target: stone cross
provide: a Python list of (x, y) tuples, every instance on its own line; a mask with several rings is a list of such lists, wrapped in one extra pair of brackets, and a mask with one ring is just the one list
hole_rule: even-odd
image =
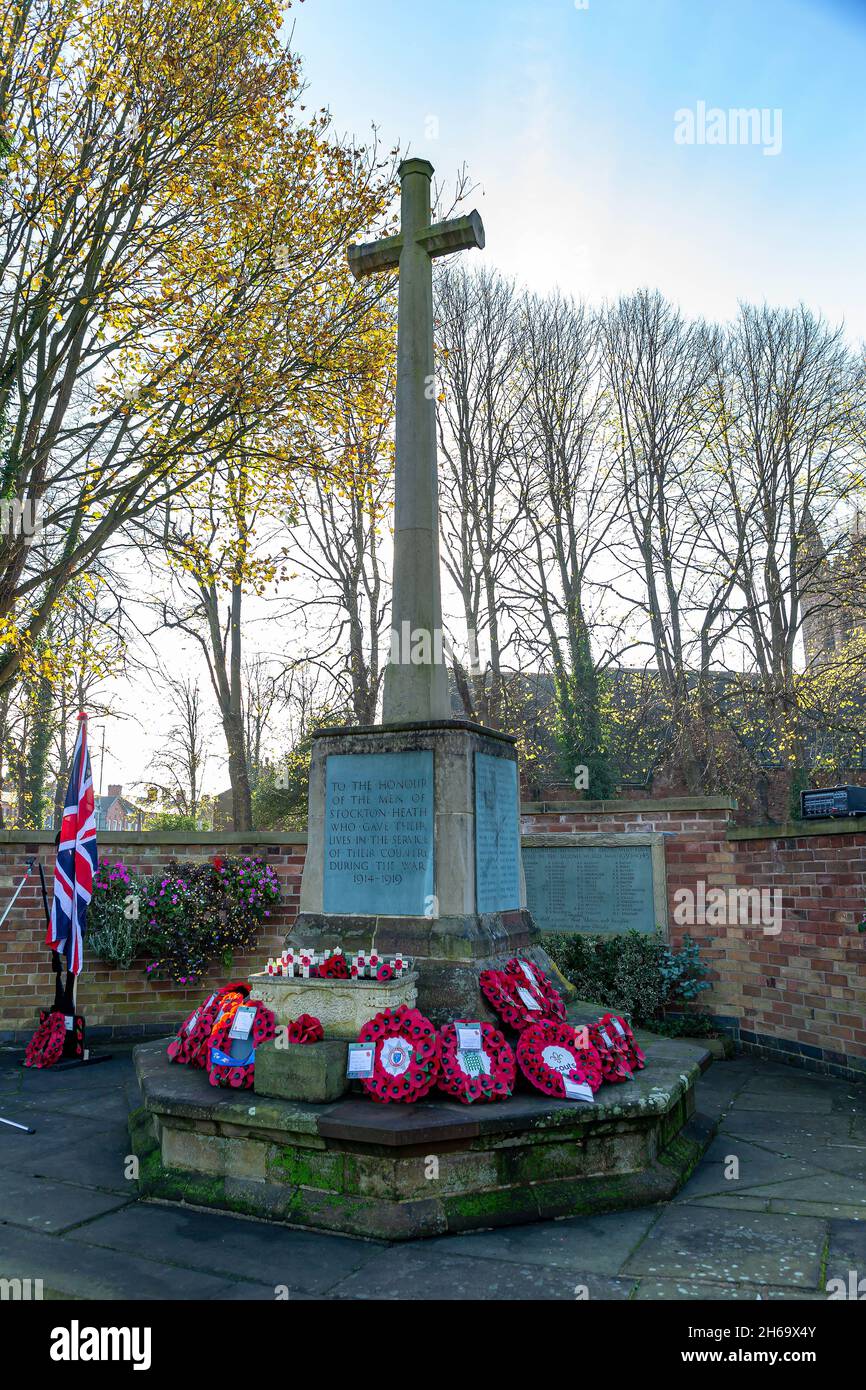
[(396, 410), (394, 561), (392, 605), (392, 656), (385, 672), (382, 722), (387, 723), (451, 719), (447, 674), (442, 655), (442, 641), (433, 330), (432, 259), (486, 243), (479, 213), (431, 225), (431, 180), (434, 168), (427, 160), (414, 158), (401, 162), (401, 229), (399, 235), (348, 248), (349, 267), (356, 279), (383, 269), (399, 268)]

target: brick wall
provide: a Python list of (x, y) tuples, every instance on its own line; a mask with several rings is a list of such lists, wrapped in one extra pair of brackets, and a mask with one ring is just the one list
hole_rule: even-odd
[(775, 936), (731, 926), (725, 932), (724, 955), (715, 997), (723, 1001), (720, 1011), (736, 1019), (735, 1033), (745, 1048), (763, 1053), (781, 1050), (794, 1060), (839, 1074), (866, 1076), (866, 935), (857, 928), (866, 915), (866, 832), (861, 821), (840, 821), (777, 829), (755, 828), (733, 830), (728, 838), (738, 885), (779, 890), (781, 897), (781, 929)]
[[(778, 1055), (823, 1071), (866, 1078), (866, 935), (856, 929), (866, 915), (866, 828), (861, 821), (820, 822), (809, 825), (737, 828), (733, 823), (734, 803), (726, 798), (679, 798), (634, 802), (532, 803), (524, 807), (523, 832), (655, 832), (665, 834), (670, 935), (675, 946), (688, 934), (699, 942), (702, 957), (710, 966), (712, 988), (702, 994), (700, 1005), (749, 1051)], [(708, 920), (677, 923), (678, 892), (687, 889), (697, 896), (699, 883), (707, 894), (713, 889), (780, 892), (779, 931), (774, 930), (772, 897), (764, 924), (753, 915), (744, 923), (740, 908), (726, 901), (726, 920), (714, 923), (711, 910), (702, 914)]]
[[(172, 861), (207, 860), (213, 856), (260, 855), (277, 870), (283, 889), (283, 900), (270, 918), (268, 933), (260, 933), (257, 954), (236, 959), (230, 973), (220, 966), (213, 966), (204, 985), (189, 989), (146, 977), (143, 959), (126, 971), (111, 969), (86, 955), (77, 1000), (87, 1019), (90, 1036), (165, 1034), (184, 1017), (207, 990), (209, 980), (223, 980), (229, 975), (242, 979), (277, 951), (297, 911), (306, 835), (275, 835), (270, 838), (237, 836), (229, 833), (188, 836), (178, 833), (158, 835), (102, 832), (99, 836), (100, 856), (121, 859), (133, 870), (150, 874)], [(52, 1003), (54, 987), (49, 954), (44, 947), (45, 919), (37, 870), (26, 884), (0, 932), (0, 1041), (19, 1040), (32, 1032), (38, 1008)], [(26, 855), (37, 854), (45, 870), (50, 900), (53, 865), (53, 836), (46, 834), (5, 832), (0, 835), (0, 914), (6, 906), (26, 867)]]
[[(678, 945), (686, 932), (696, 938), (711, 969), (712, 989), (703, 995), (700, 1004), (749, 1050), (781, 1053), (806, 1065), (850, 1075), (866, 1075), (866, 936), (856, 930), (866, 911), (866, 829), (853, 822), (820, 823), (808, 827), (736, 828), (732, 823), (733, 803), (725, 798), (680, 798), (633, 802), (527, 803), (523, 809), (523, 832), (655, 832), (665, 834), (671, 939)], [(106, 833), (100, 837), (100, 851), (146, 873), (173, 859), (207, 859), (214, 855), (261, 854), (276, 868), (285, 896), (253, 958), (236, 960), (233, 971), (240, 979), (276, 951), (296, 912), (306, 839), (305, 835), (235, 836), (227, 833), (195, 836)], [(91, 960), (80, 983), (80, 1001), (93, 1034), (165, 1033), (189, 1011), (204, 991), (146, 979), (141, 961), (127, 971), (110, 970)], [(45, 924), (36, 876), (26, 886), (0, 932), (0, 1039), (23, 1038), (32, 1030), (36, 1009), (53, 997), (53, 982), (43, 940)], [(706, 889), (781, 889), (781, 931), (767, 934), (760, 925), (675, 920), (679, 889), (697, 893), (700, 883)], [(23, 871), (25, 855), (36, 852), (49, 870), (54, 849), (50, 835), (0, 833), (0, 909), (6, 904)], [(226, 971), (216, 966), (210, 978), (224, 978)]]

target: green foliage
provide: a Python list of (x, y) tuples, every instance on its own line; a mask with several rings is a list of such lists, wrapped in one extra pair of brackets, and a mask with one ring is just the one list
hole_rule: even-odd
[(718, 1037), (718, 1029), (710, 1016), (702, 1013), (689, 1013), (681, 1015), (673, 1015), (662, 1020), (650, 1020), (645, 1026), (651, 1031), (662, 1036), (673, 1038), (684, 1037)]
[(566, 674), (558, 676), (555, 683), (556, 703), (555, 733), (562, 757), (564, 771), (570, 780), (576, 765), (584, 765), (588, 771), (587, 796), (592, 799), (606, 799), (615, 793), (617, 781), (607, 747), (605, 714), (609, 705), (607, 683), (595, 668), (592, 658), (588, 629), (579, 616), (573, 656), (573, 669)]
[(198, 825), (194, 816), (187, 814), (164, 811), (148, 814), (146, 824), (146, 830), (165, 830), (169, 831), (176, 830), (182, 831), (187, 830), (194, 831), (198, 829)]
[(299, 748), (292, 751), (281, 766), (277, 768), (269, 764), (261, 769), (257, 785), (252, 795), (253, 826), (257, 829), (290, 831), (303, 829), (306, 825), (309, 764), (309, 747), (303, 754)]
[(194, 984), (213, 960), (230, 969), (235, 954), (249, 952), (255, 947), (256, 933), (281, 897), (277, 873), (258, 856), (241, 859), (214, 858), (212, 862), (186, 863), (172, 862), (167, 869), (151, 876), (136, 875), (121, 862), (100, 861), (90, 907), (87, 938), (89, 951), (108, 964), (127, 969), (135, 958), (148, 954), (154, 957), (146, 967), (148, 975), (167, 976), (181, 984)]
[(253, 823), (254, 829), (290, 831), (306, 829), (307, 823), (309, 774), (312, 745), (312, 730), (354, 723), (350, 712), (325, 706), (317, 710), (309, 722), (307, 731), (278, 764), (268, 763), (262, 766), (252, 800)]
[(99, 863), (94, 882), (94, 891), (88, 913), (86, 950), (106, 964), (127, 970), (135, 958), (141, 955), (144, 949), (145, 937), (141, 907), (148, 881), (128, 869), (122, 861), (110, 862), (103, 858)]
[(277, 873), (259, 857), (246, 856), (242, 859), (215, 858), (211, 863), (171, 863), (168, 868), (148, 881), (148, 892), (143, 904), (147, 948), (155, 957), (147, 967), (147, 974), (166, 975), (182, 985), (195, 983), (213, 960), (230, 969), (235, 954), (254, 950), (258, 927), (271, 916), (271, 909), (281, 898)]
[(562, 972), (575, 987), (580, 996), (628, 1014), (636, 1025), (662, 1018), (667, 1008), (691, 1004), (709, 984), (704, 978), (708, 969), (700, 959), (697, 943), (687, 936), (680, 951), (673, 951), (660, 931), (652, 935), (632, 931), (618, 935), (592, 936), (580, 934), (546, 937), (545, 945)]

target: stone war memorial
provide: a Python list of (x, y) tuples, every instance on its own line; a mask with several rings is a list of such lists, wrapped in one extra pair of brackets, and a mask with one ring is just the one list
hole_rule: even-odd
[[(135, 1119), (135, 1139), (145, 1193), (332, 1231), (399, 1239), (638, 1205), (670, 1197), (697, 1161), (707, 1137), (694, 1114), (694, 1084), (707, 1057), (699, 1046), (659, 1037), (636, 1040), (626, 1020), (585, 1005), (553, 966), (527, 904), (527, 881), (543, 927), (556, 931), (583, 901), (591, 930), (603, 929), (612, 916), (645, 933), (664, 917), (664, 853), (660, 836), (587, 837), (576, 879), (562, 838), (538, 836), (521, 861), (519, 777), (515, 736), (452, 716), (442, 645), (432, 283), (433, 259), (485, 244), (479, 214), (431, 223), (431, 164), (410, 158), (401, 165), (400, 235), (348, 249), (353, 275), (399, 272), (392, 631), (430, 639), (394, 647), (385, 675), (381, 724), (324, 729), (314, 734), (309, 783), (308, 843), (298, 912), (280, 957), (204, 1003), (172, 1043), (144, 1044), (136, 1053), (145, 1106)], [(210, 1067), (226, 1085), (212, 1088), (195, 1060), (204, 1015), (211, 1028)], [(254, 1047), (254, 1094), (245, 1088)]]

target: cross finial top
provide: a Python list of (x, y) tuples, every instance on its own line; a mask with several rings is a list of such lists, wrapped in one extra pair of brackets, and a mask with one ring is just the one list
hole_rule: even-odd
[[(398, 169), (401, 185), (401, 230), (398, 235), (359, 245), (351, 245), (348, 249), (349, 266), (356, 280), (382, 269), (394, 269), (399, 266), (401, 253), (407, 238), (421, 246), (433, 258), (470, 248), (483, 249), (486, 240), (480, 214), (475, 210), (466, 216), (430, 224), (430, 185), (434, 171), (432, 164), (424, 158), (409, 158), (402, 161)], [(423, 182), (419, 187), (414, 176), (421, 176)]]

